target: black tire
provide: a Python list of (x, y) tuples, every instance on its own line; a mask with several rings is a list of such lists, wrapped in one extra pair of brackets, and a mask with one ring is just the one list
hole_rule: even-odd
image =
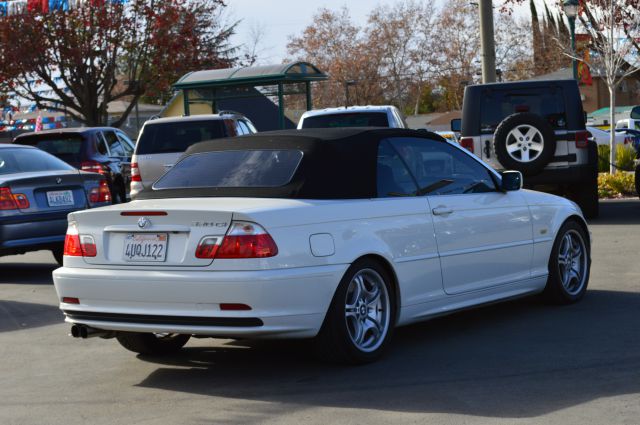
[[(590, 273), (591, 260), (590, 255), (590, 244), (589, 237), (582, 225), (573, 219), (570, 219), (563, 224), (558, 232), (557, 236), (552, 249), (548, 265), (549, 269), (549, 275), (546, 286), (543, 292), (544, 298), (548, 301), (555, 304), (569, 304), (577, 302), (584, 297), (587, 289)], [(564, 241), (565, 235), (578, 236), (582, 240), (584, 252), (584, 269), (579, 278), (576, 278), (574, 285), (567, 285), (563, 284), (563, 268), (559, 260), (560, 254)], [(581, 259), (575, 263), (582, 263), (583, 259)]]
[(117, 332), (116, 338), (121, 345), (128, 350), (137, 353), (145, 355), (158, 356), (166, 355), (174, 353), (180, 350), (190, 339), (190, 335), (180, 334), (173, 334), (162, 336), (151, 333)]
[[(548, 122), (538, 115), (531, 113), (516, 113), (505, 118), (498, 126), (494, 135), (494, 149), (497, 157), (501, 165), (508, 170), (516, 170), (521, 172), (525, 175), (534, 175), (540, 173), (549, 162), (551, 161), (556, 150), (556, 140), (554, 131)], [(521, 137), (518, 141), (509, 134), (514, 130), (524, 125), (532, 127), (538, 132), (535, 142), (543, 143), (541, 151), (526, 150), (535, 141)], [(522, 145), (521, 149), (526, 152), (514, 152), (514, 156), (520, 155), (520, 159), (527, 152), (536, 152), (535, 156), (530, 160), (519, 160), (511, 156), (508, 151), (508, 146), (519, 146)]]
[[(391, 277), (385, 268), (381, 266), (379, 262), (367, 258), (356, 261), (352, 264), (343, 277), (335, 293), (321, 329), (319, 333), (313, 341), (314, 351), (317, 357), (324, 361), (352, 364), (363, 364), (375, 361), (382, 355), (387, 347), (392, 336), (395, 325), (396, 311), (396, 299)], [(378, 342), (372, 346), (370, 350), (364, 350), (358, 347), (350, 335), (350, 329), (346, 315), (346, 305), (348, 298), (350, 285), (355, 276), (363, 273), (371, 273), (381, 278), (386, 289), (386, 303), (381, 303), (380, 311), (375, 307), (376, 314), (384, 315), (383, 308), (387, 309), (386, 316), (378, 322), (387, 323), (385, 331), (379, 333)], [(354, 321), (360, 320), (355, 317), (361, 309), (354, 308)], [(366, 319), (362, 319), (362, 323), (368, 322)], [(373, 308), (368, 311), (374, 312)]]
[(112, 194), (112, 204), (118, 204), (122, 203), (126, 201), (126, 192), (124, 186), (121, 182), (117, 182), (113, 185)]
[(62, 266), (63, 264), (63, 260), (64, 246), (62, 245), (60, 246), (50, 250), (51, 251), (57, 263)]
[(592, 182), (584, 182), (575, 188), (575, 201), (580, 207), (585, 217), (589, 219), (594, 219), (598, 217), (599, 213), (599, 201), (597, 180)]

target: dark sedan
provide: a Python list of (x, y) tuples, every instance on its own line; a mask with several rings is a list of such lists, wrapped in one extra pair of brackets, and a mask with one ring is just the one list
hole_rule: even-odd
[(43, 151), (29, 146), (11, 145), (0, 145), (0, 256), (19, 254), (42, 249), (51, 250), (58, 262), (62, 263), (63, 248), (67, 226), (67, 213), (88, 208), (111, 204), (111, 196), (106, 179), (102, 175), (90, 172), (79, 171), (63, 161)]
[(57, 157), (76, 168), (86, 171), (103, 174), (107, 180), (113, 199), (113, 203), (126, 202), (130, 185), (131, 171), (131, 158), (135, 144), (120, 130), (109, 127), (91, 127), (89, 128), (73, 128), (52, 130), (21, 134), (14, 139), (14, 144), (28, 145), (36, 147)]

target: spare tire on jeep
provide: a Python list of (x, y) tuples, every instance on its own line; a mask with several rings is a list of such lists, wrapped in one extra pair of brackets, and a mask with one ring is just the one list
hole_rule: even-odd
[(494, 150), (499, 161), (504, 168), (519, 171), (526, 175), (534, 175), (540, 173), (551, 160), (556, 150), (556, 141), (553, 129), (545, 119), (533, 113), (516, 113), (505, 118), (498, 126), (494, 135)]

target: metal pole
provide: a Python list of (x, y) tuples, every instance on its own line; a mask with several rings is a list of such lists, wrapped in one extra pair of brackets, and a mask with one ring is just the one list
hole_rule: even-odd
[(279, 125), (280, 129), (284, 129), (285, 127), (284, 101), (283, 87), (283, 83), (278, 83), (278, 93)]
[(572, 58), (572, 62), (573, 78), (577, 80), (578, 78), (577, 68), (576, 51), (575, 28), (575, 18), (568, 18), (570, 28), (571, 40), (571, 48), (573, 56)]
[(311, 86), (311, 82), (306, 80), (305, 84), (306, 94), (306, 109), (309, 110), (313, 109), (312, 100)]
[(482, 75), (482, 83), (491, 83), (496, 81), (495, 49), (492, 0), (479, 0), (480, 29), (481, 41)]

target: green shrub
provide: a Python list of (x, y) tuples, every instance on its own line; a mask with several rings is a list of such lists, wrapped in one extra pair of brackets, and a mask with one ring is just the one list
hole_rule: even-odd
[[(616, 145), (616, 163), (619, 170), (626, 171), (634, 170), (634, 161), (636, 157), (635, 149), (629, 145)], [(610, 147), (607, 145), (598, 145), (598, 169), (600, 173), (609, 173), (609, 163)]]
[(606, 173), (600, 173), (598, 177), (598, 189), (599, 197), (604, 198), (612, 198), (626, 196), (633, 196), (636, 194), (634, 173), (620, 171), (613, 175)]
[(617, 145), (616, 148), (616, 162), (618, 169), (626, 171), (630, 171), (634, 170), (634, 163), (636, 156), (635, 150), (632, 146), (628, 145)]
[(598, 171), (601, 173), (608, 173), (610, 170), (609, 163), (610, 147), (607, 145), (597, 145), (598, 153)]

